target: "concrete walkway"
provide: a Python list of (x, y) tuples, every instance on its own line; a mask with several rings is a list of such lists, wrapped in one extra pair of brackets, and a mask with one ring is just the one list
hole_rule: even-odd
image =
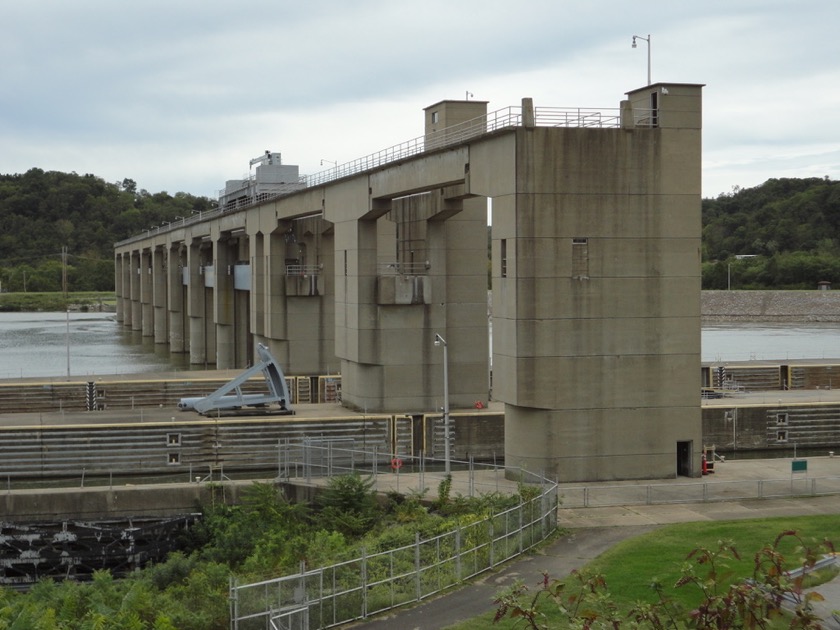
[[(564, 508), (559, 509), (559, 526), (568, 530), (566, 535), (535, 553), (510, 562), (497, 572), (488, 573), (466, 586), (410, 608), (398, 609), (376, 619), (346, 626), (361, 630), (383, 630), (395, 628), (415, 630), (436, 630), (492, 611), (495, 592), (519, 579), (536, 584), (544, 570), (556, 578), (564, 577), (574, 569), (581, 567), (620, 541), (654, 530), (662, 525), (683, 522), (717, 521), (791, 516), (840, 514), (840, 496), (755, 499), (693, 503), (646, 505), (619, 505), (622, 488), (640, 485), (636, 482), (624, 484), (588, 484), (611, 494), (611, 505), (602, 507)], [(718, 464), (715, 475), (694, 480), (685, 479), (661, 482), (678, 484), (693, 483), (697, 484), (733, 481), (752, 481), (790, 477), (791, 460), (745, 460)], [(840, 625), (831, 619), (831, 611), (840, 608), (840, 577), (815, 589), (826, 598), (814, 608), (823, 617), (826, 630), (840, 630)], [(821, 475), (840, 474), (840, 458), (825, 457), (816, 462), (809, 460), (809, 470), (819, 469)], [(578, 486), (563, 484), (560, 494)]]

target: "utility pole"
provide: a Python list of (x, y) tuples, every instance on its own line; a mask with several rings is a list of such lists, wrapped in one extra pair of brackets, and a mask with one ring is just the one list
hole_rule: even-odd
[(62, 246), (62, 289), (64, 297), (66, 298), (68, 293), (67, 278), (67, 246)]

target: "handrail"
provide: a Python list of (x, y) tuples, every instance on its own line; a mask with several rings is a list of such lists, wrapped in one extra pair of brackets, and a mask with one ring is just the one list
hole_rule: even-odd
[[(509, 106), (464, 122), (423, 135), (365, 156), (310, 175), (302, 175), (297, 183), (285, 185), (274, 191), (236, 198), (214, 211), (199, 213), (199, 218), (191, 217), (167, 225), (154, 228), (156, 234), (163, 233), (227, 213), (237, 211), (275, 199), (293, 194), (304, 188), (314, 187), (377, 168), (424, 153), (463, 143), (478, 137), (523, 125), (522, 106)], [(574, 107), (535, 107), (534, 112), (535, 125), (541, 127), (620, 128), (620, 110), (616, 108), (608, 109), (594, 109)], [(643, 113), (635, 115), (635, 126), (654, 126), (657, 114), (649, 110), (637, 110)], [(151, 233), (150, 229), (142, 233), (118, 242), (115, 246), (119, 247), (147, 238)], [(219, 191), (220, 199), (225, 191)]]
[(431, 266), (429, 261), (409, 263), (394, 262), (380, 263), (377, 266), (377, 271), (379, 276), (404, 275), (425, 275)]
[(286, 266), (285, 270), (286, 276), (303, 276), (320, 275), (323, 269), (323, 265), (307, 265), (291, 264)]

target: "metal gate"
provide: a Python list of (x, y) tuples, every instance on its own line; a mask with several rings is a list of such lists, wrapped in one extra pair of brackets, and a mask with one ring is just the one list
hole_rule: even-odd
[(272, 610), (270, 620), (271, 630), (309, 630), (309, 611), (308, 606), (295, 606), (277, 610)]

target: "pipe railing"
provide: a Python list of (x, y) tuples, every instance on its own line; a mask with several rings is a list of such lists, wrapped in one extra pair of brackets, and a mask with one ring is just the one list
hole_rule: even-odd
[[(231, 200), (216, 209), (173, 222), (165, 227), (159, 226), (117, 243), (117, 247), (127, 245), (155, 234), (165, 233), (227, 213), (237, 211), (275, 199), (287, 196), (306, 188), (323, 185), (333, 181), (368, 171), (427, 152), (460, 144), (481, 136), (524, 125), (522, 107), (509, 106), (452, 126), (431, 132), (365, 156), (310, 175), (302, 175), (297, 183), (289, 184), (275, 190), (254, 195), (244, 195)], [(620, 128), (620, 113), (618, 109), (595, 109), (568, 107), (539, 107), (534, 109), (535, 125), (541, 127)], [(658, 113), (650, 110), (634, 110), (634, 121), (637, 126), (654, 126)], [(221, 199), (228, 195), (223, 191), (218, 191)], [(253, 177), (246, 181), (251, 185)]]

